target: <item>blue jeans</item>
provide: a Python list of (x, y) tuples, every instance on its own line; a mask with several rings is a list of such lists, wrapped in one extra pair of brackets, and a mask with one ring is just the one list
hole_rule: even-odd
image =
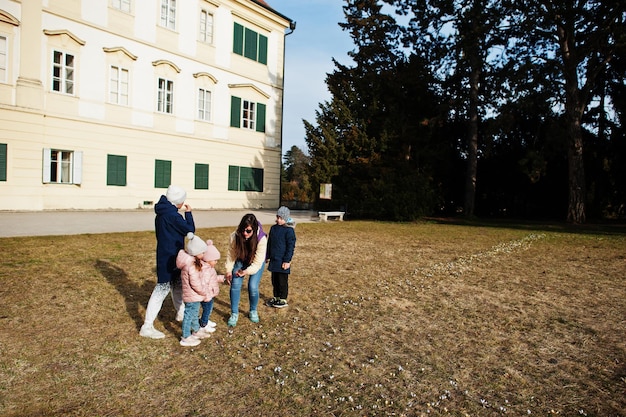
[(205, 327), (208, 323), (213, 307), (214, 299), (211, 299), (211, 301), (205, 302), (201, 302), (202, 309), (202, 313), (201, 318), (199, 323), (200, 327)]
[(200, 302), (185, 302), (184, 315), (182, 325), (182, 337), (186, 338), (190, 336), (192, 332), (195, 332), (199, 330), (198, 313), (199, 315)]
[[(241, 288), (245, 277), (239, 277), (235, 275), (235, 272), (243, 267), (242, 262), (238, 261), (234, 264), (232, 275), (232, 280), (230, 290), (231, 313), (239, 313), (239, 305)], [(249, 276), (248, 285), (248, 291), (250, 307), (250, 311), (256, 311), (259, 299), (259, 284), (265, 267), (264, 263), (261, 268), (254, 274)]]

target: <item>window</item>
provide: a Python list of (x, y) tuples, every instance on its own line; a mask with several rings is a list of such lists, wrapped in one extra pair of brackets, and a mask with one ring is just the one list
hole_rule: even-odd
[(233, 48), (233, 52), (266, 65), (267, 61), (268, 37), (260, 34), (237, 23), (234, 23)]
[(126, 186), (127, 156), (111, 155), (107, 155), (107, 185), (120, 186)]
[(8, 48), (7, 37), (0, 35), (0, 82), (6, 82), (7, 80), (8, 54)]
[(233, 166), (229, 166), (228, 187), (228, 191), (252, 191), (263, 192), (263, 169), (246, 167)]
[(194, 189), (200, 189), (209, 190), (209, 165), (205, 164), (195, 163), (195, 182)]
[(258, 132), (265, 132), (265, 126), (266, 106), (261, 103), (256, 103), (233, 96), (231, 98), (231, 127), (243, 128), (257, 131)]
[(171, 183), (171, 161), (163, 160), (155, 160), (155, 188), (167, 188)]
[(129, 91), (129, 70), (115, 66), (110, 66), (110, 83), (109, 102), (114, 104), (127, 105), (129, 104), (129, 99), (128, 95)]
[(199, 40), (206, 43), (211, 44), (213, 43), (213, 15), (203, 9), (200, 14)]
[(6, 181), (7, 179), (7, 144), (0, 144), (0, 181)]
[(123, 11), (123, 12), (130, 13), (131, 9), (131, 1), (129, 0), (111, 0), (111, 7)]
[(255, 108), (255, 103), (251, 102), (247, 100), (242, 100), (242, 123), (241, 127), (249, 129), (254, 130), (255, 126), (255, 117), (256, 113)]
[(157, 111), (164, 113), (173, 113), (173, 81), (167, 80), (163, 78), (158, 78), (158, 86)]
[(198, 120), (210, 121), (211, 117), (211, 92), (203, 88), (199, 88), (198, 93)]
[(63, 93), (74, 95), (74, 55), (68, 54), (58, 51), (54, 51), (53, 54), (52, 90)]
[(172, 30), (176, 29), (175, 25), (176, 21), (176, 0), (161, 0), (161, 15), (160, 24), (161, 26)]
[(43, 172), (43, 183), (49, 183), (72, 184), (80, 184), (82, 181), (82, 152), (66, 150), (44, 149), (43, 162), (44, 167)]

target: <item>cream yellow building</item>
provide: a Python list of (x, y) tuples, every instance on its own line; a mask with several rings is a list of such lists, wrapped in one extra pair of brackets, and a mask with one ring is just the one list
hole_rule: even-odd
[(194, 209), (276, 208), (280, 199), (281, 130), (285, 36), (295, 29), (295, 23), (260, 0), (0, 0), (0, 210), (117, 209), (151, 208), (170, 183), (186, 188), (189, 202)]

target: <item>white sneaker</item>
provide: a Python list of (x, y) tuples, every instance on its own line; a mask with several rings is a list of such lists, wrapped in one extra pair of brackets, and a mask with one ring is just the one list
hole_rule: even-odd
[(165, 337), (165, 334), (161, 332), (156, 329), (151, 325), (143, 324), (140, 330), (140, 336), (155, 339), (161, 339)]
[(188, 336), (190, 337), (184, 338), (181, 337), (180, 344), (181, 346), (185, 346), (190, 347), (197, 346), (202, 342), (196, 336), (192, 335)]
[(209, 325), (211, 324), (207, 324), (205, 327), (201, 327), (200, 330), (205, 332), (208, 333), (212, 333), (216, 331), (216, 327), (212, 326)]
[(200, 328), (198, 331), (192, 334), (195, 337), (199, 339), (203, 339), (208, 338), (211, 336), (210, 333), (203, 328)]
[(177, 313), (176, 317), (176, 321), (181, 322), (183, 321), (184, 317), (184, 305)]
[(204, 327), (213, 327), (213, 328), (217, 326), (217, 323), (210, 320), (209, 320), (206, 326)]

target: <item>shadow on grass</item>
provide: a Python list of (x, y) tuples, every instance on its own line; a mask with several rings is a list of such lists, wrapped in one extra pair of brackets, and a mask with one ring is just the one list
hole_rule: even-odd
[[(130, 280), (125, 270), (106, 259), (98, 259), (95, 265), (97, 269), (116, 289), (124, 297), (126, 310), (129, 317), (134, 321), (138, 332), (144, 322), (143, 313), (154, 288), (156, 282), (146, 281), (141, 285)], [(211, 320), (226, 324), (230, 316), (230, 298), (229, 294), (230, 288), (227, 284), (220, 289), (220, 295), (214, 299), (214, 309), (211, 316)], [(163, 304), (159, 316), (165, 329), (169, 332), (176, 334), (181, 333), (181, 325), (175, 320), (175, 312), (171, 296), (167, 296)], [(241, 291), (241, 298), (239, 311), (241, 317), (248, 317), (249, 307), (247, 285), (243, 285)], [(264, 296), (260, 293), (259, 305), (264, 304)]]
[[(124, 297), (126, 310), (129, 316), (134, 321), (138, 332), (143, 324), (144, 320), (143, 312), (154, 289), (156, 282), (146, 281), (140, 285), (130, 280), (126, 271), (108, 260), (104, 259), (97, 259), (95, 266), (97, 269), (117, 290)], [(174, 333), (180, 333), (180, 326), (175, 325), (175, 313), (171, 297), (167, 297), (163, 304), (159, 315), (167, 331)]]

